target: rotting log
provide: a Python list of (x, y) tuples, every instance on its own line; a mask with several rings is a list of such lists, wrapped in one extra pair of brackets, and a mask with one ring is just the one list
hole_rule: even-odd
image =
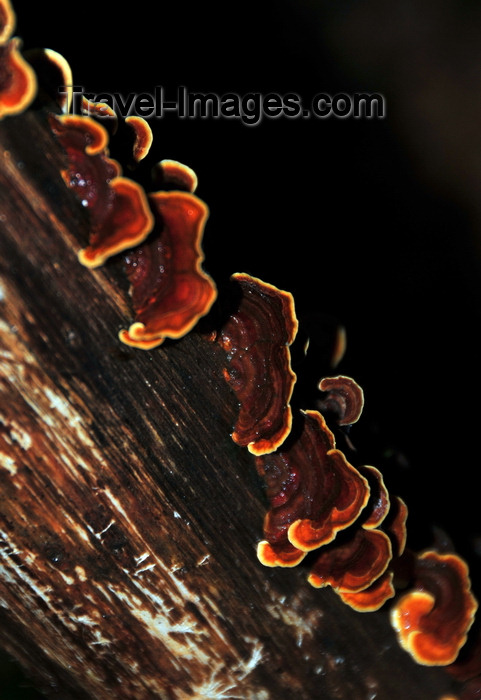
[(329, 590), (313, 590), (306, 582), (306, 570), (265, 569), (257, 560), (255, 546), (261, 535), (265, 504), (251, 455), (230, 439), (237, 406), (222, 376), (223, 353), (197, 331), (148, 353), (119, 345), (117, 333), (130, 317), (125, 281), (115, 261), (93, 272), (77, 264), (77, 250), (86, 243), (88, 223), (83, 208), (66, 189), (59, 173), (63, 157), (40, 112), (31, 112), (0, 123), (0, 265), (1, 281), (0, 350), (0, 641), (47, 697), (69, 699), (223, 698), (357, 700), (436, 700), (453, 692), (453, 682), (443, 670), (419, 667), (398, 646), (385, 610), (365, 615), (350, 610)]

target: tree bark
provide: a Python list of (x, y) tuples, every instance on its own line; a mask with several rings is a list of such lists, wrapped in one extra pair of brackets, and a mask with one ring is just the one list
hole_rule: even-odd
[(50, 132), (42, 112), (30, 112), (0, 123), (0, 223), (1, 227), (0, 406), (0, 643), (17, 659), (47, 697), (69, 699), (223, 698), (356, 700), (385, 699), (437, 700), (453, 691), (453, 682), (443, 670), (419, 667), (399, 648), (385, 611), (361, 615), (344, 606), (331, 590), (313, 590), (306, 582), (306, 569), (271, 570), (258, 563), (255, 546), (261, 536), (265, 502), (252, 457), (229, 438), (238, 406), (222, 376), (223, 354), (198, 331), (149, 353), (120, 345), (116, 333), (130, 321), (126, 280), (117, 261), (93, 271), (80, 266), (75, 255), (87, 240), (88, 222), (84, 210), (63, 183), (60, 173), (64, 158)]

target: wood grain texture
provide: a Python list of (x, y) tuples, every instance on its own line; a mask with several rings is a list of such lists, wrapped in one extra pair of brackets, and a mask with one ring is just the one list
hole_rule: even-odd
[(305, 569), (275, 570), (262, 567), (255, 556), (266, 505), (251, 455), (229, 438), (238, 406), (222, 376), (223, 353), (197, 331), (148, 353), (120, 345), (116, 334), (130, 318), (126, 283), (119, 261), (93, 271), (78, 265), (77, 250), (86, 244), (88, 224), (84, 210), (65, 187), (59, 173), (63, 159), (40, 113), (31, 112), (0, 124), (0, 292), (0, 640), (49, 698), (75, 699), (121, 697), (126, 700), (204, 698), (363, 700), (437, 700), (453, 691), (453, 682), (442, 670), (419, 667), (398, 647), (385, 610), (365, 615), (351, 611), (330, 590), (314, 590), (307, 584)]

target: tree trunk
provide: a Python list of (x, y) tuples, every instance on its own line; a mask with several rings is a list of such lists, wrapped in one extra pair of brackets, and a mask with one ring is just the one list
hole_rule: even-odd
[(385, 611), (361, 615), (344, 606), (332, 591), (311, 589), (302, 568), (283, 570), (264, 568), (255, 557), (265, 509), (263, 491), (250, 454), (229, 438), (238, 406), (222, 376), (223, 354), (198, 331), (148, 353), (121, 345), (116, 333), (130, 321), (126, 281), (116, 261), (93, 271), (78, 265), (76, 252), (87, 240), (88, 223), (84, 211), (59, 176), (63, 157), (40, 112), (31, 112), (0, 123), (1, 316), (0, 321), (0, 538), (0, 643), (19, 661), (46, 697), (69, 699), (223, 698), (357, 700), (436, 700), (452, 691), (453, 682), (443, 670), (418, 667), (398, 646)]

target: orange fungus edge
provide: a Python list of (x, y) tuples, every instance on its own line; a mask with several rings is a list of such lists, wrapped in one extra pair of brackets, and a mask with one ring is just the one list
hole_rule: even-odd
[(257, 554), (260, 563), (268, 567), (276, 567), (289, 568), (297, 566), (305, 557), (306, 553), (299, 551), (291, 556), (292, 557), (287, 556), (283, 559), (281, 555), (277, 554), (269, 542), (264, 540), (258, 543)]
[(114, 245), (96, 248), (90, 245), (78, 252), (78, 256), (79, 262), (86, 267), (93, 268), (101, 266), (110, 257), (143, 242), (152, 229), (154, 222), (154, 218), (148, 203), (147, 197), (142, 187), (135, 182), (127, 178), (120, 176), (116, 176), (111, 182), (111, 187), (117, 192), (129, 197), (131, 202), (135, 204), (138, 209), (139, 226), (133, 235), (125, 236)]
[(83, 115), (67, 114), (63, 114), (55, 117), (59, 122), (67, 127), (77, 128), (88, 132), (89, 143), (85, 148), (85, 153), (91, 156), (96, 155), (105, 151), (109, 141), (109, 136), (107, 130), (100, 124), (91, 117)]
[(417, 663), (428, 666), (445, 666), (454, 662), (466, 641), (468, 632), (474, 620), (475, 614), (478, 608), (478, 603), (471, 591), (468, 566), (460, 557), (454, 554), (440, 554), (435, 551), (429, 550), (418, 556), (419, 561), (432, 561), (448, 565), (457, 573), (462, 584), (462, 591), (465, 596), (466, 602), (462, 625), (457, 635), (452, 635), (446, 640), (439, 640), (436, 636), (435, 629), (423, 629), (422, 622), (423, 618), (436, 613), (436, 600), (434, 595), (426, 590), (413, 589), (404, 594), (393, 607), (390, 614), (391, 623), (397, 634), (401, 647), (410, 654)]
[(0, 20), (3, 20), (3, 27), (0, 25), (0, 43), (2, 44), (8, 41), (14, 31), (16, 23), (16, 15), (9, 0), (0, 0)]
[(358, 612), (373, 612), (379, 610), (387, 600), (394, 597), (395, 591), (393, 584), (393, 573), (389, 571), (385, 571), (380, 577), (364, 590), (352, 593), (350, 592), (336, 591), (343, 602)]
[(11, 79), (6, 89), (0, 91), (0, 119), (6, 116), (12, 116), (25, 110), (33, 100), (37, 92), (37, 80), (35, 72), (29, 63), (25, 60), (20, 52), (21, 40), (13, 37), (5, 48), (8, 51), (9, 71)]
[(165, 178), (168, 183), (174, 183), (178, 181), (182, 182), (187, 191), (194, 194), (198, 184), (198, 179), (194, 170), (184, 164), (174, 160), (168, 159), (163, 159), (158, 164)]
[(133, 151), (134, 160), (138, 163), (148, 155), (153, 141), (153, 135), (151, 127), (146, 120), (141, 117), (135, 116), (127, 116), (125, 122), (135, 131), (135, 141)]
[(217, 288), (213, 278), (202, 269), (204, 256), (201, 244), (205, 225), (209, 215), (208, 206), (196, 196), (191, 193), (179, 191), (166, 192), (161, 191), (149, 194), (149, 198), (153, 203), (167, 201), (174, 196), (181, 199), (199, 209), (200, 213), (196, 228), (196, 237), (194, 243), (194, 249), (197, 256), (194, 272), (209, 285), (204, 304), (200, 311), (196, 311), (182, 327), (171, 327), (167, 325), (160, 330), (149, 332), (146, 325), (141, 322), (134, 322), (127, 331), (123, 330), (119, 334), (119, 338), (122, 342), (141, 349), (150, 349), (162, 343), (166, 338), (175, 339), (180, 339), (192, 330), (199, 320), (209, 312), (217, 297)]

